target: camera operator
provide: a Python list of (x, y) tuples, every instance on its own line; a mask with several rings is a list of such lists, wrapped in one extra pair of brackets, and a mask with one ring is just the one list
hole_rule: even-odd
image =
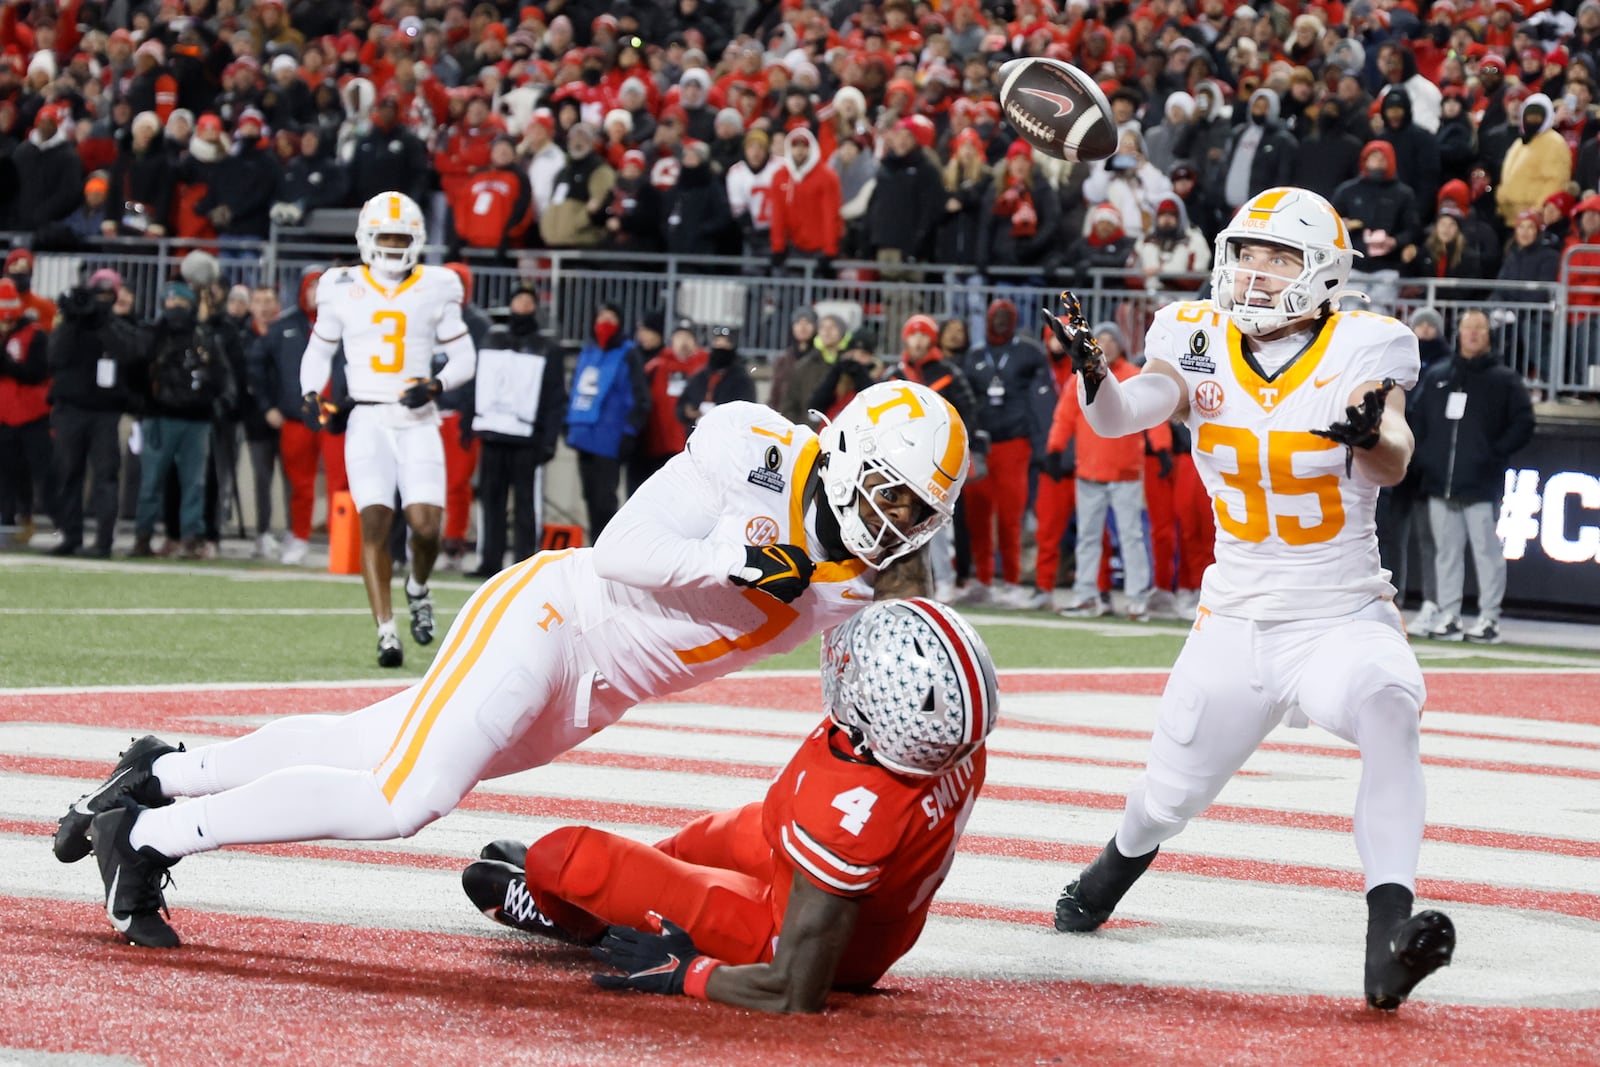
[(123, 371), (107, 342), (107, 333), (119, 328), (132, 331), (136, 327), (119, 319), (113, 311), (122, 287), (121, 277), (112, 269), (94, 271), (86, 285), (71, 290), (60, 299), (58, 323), (50, 338), (49, 367), (53, 376), (51, 426), (55, 441), (56, 480), (59, 496), (57, 511), (63, 539), (51, 554), (65, 557), (77, 554), (84, 544), (84, 482), (92, 465), (91, 506), (96, 524), (91, 556), (104, 559), (110, 556), (118, 509), (120, 464), (119, 421), (128, 404)]

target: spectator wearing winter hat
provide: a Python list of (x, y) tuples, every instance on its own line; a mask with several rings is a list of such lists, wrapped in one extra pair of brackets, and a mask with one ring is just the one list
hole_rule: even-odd
[(95, 172), (85, 181), (83, 202), (59, 226), (79, 243), (100, 238), (107, 229), (114, 232), (116, 223), (107, 216), (110, 184), (104, 172)]
[(1560, 251), (1569, 244), (1569, 238), (1572, 232), (1572, 214), (1578, 202), (1577, 197), (1563, 188), (1547, 196), (1539, 207), (1542, 226), (1540, 240)]
[(707, 363), (690, 376), (675, 406), (677, 417), (689, 434), (700, 420), (720, 405), (737, 402), (755, 402), (756, 390), (745, 359), (738, 352), (738, 336), (734, 328), (724, 325), (712, 326)]
[[(1261, 88), (1250, 95), (1247, 107), (1247, 121), (1230, 136), (1221, 159), (1208, 177), (1208, 187), (1230, 215), (1251, 197), (1269, 188), (1288, 185), (1292, 176), (1297, 142), (1280, 121), (1280, 98), (1272, 89)], [(1124, 222), (1131, 222), (1124, 208)]]
[(1502, 218), (1508, 226), (1514, 224), (1523, 211), (1539, 209), (1550, 194), (1565, 190), (1572, 173), (1572, 154), (1563, 137), (1553, 129), (1554, 109), (1550, 99), (1536, 92), (1524, 101), (1519, 120), (1520, 136), (1506, 153), (1496, 185), (1497, 203)]
[(627, 482), (630, 495), (651, 475), (686, 447), (687, 430), (677, 415), (677, 405), (692, 377), (707, 365), (708, 355), (700, 346), (694, 323), (686, 319), (679, 320), (672, 329), (669, 341), (664, 345), (664, 314), (658, 309), (643, 315), (635, 334), (648, 391), (649, 410), (641, 437), (627, 465)]
[(16, 289), (25, 312), (45, 331), (51, 331), (58, 310), (54, 302), (33, 291), (34, 255), (28, 248), (14, 248), (6, 255), (3, 266), (4, 277), (12, 282)]
[(399, 97), (393, 90), (386, 90), (372, 109), (370, 129), (354, 143), (351, 164), (351, 200), (358, 205), (383, 192), (400, 191), (419, 203), (426, 203), (426, 190), (432, 175), (426, 145), (401, 123)]
[[(943, 216), (946, 197), (938, 160), (919, 145), (913, 124), (901, 119), (888, 135), (888, 150), (879, 161), (877, 179), (866, 214), (866, 242), (880, 264), (880, 278), (890, 282), (913, 282), (920, 279), (920, 273), (904, 269), (903, 264), (925, 261), (932, 250), (938, 222)], [(910, 317), (914, 298), (908, 299), (900, 287), (891, 287), (884, 311), (890, 322)]]
[(554, 248), (595, 247), (605, 240), (604, 220), (616, 174), (597, 151), (597, 134), (587, 123), (577, 123), (567, 133), (567, 163), (557, 175), (550, 205), (539, 217), (539, 229), (545, 244)]
[(703, 69), (692, 69), (684, 72), (680, 78), (678, 105), (685, 114), (685, 136), (710, 143), (715, 137), (715, 124), (717, 109), (708, 104), (708, 96), (712, 82), (710, 75)]
[(743, 249), (746, 255), (764, 260), (771, 255), (772, 196), (773, 181), (784, 166), (783, 161), (771, 154), (769, 134), (763, 129), (753, 129), (743, 134), (742, 159), (729, 168), (724, 179), (729, 211), (742, 236)]
[(1152, 291), (1167, 289), (1199, 289), (1202, 279), (1183, 275), (1202, 275), (1208, 272), (1211, 264), (1211, 247), (1197, 228), (1191, 225), (1183, 201), (1175, 195), (1170, 195), (1158, 201), (1154, 228), (1135, 243), (1136, 264), (1144, 276), (1146, 288)]
[(1377, 137), (1393, 146), (1395, 162), (1395, 177), (1411, 189), (1419, 204), (1433, 203), (1440, 183), (1440, 161), (1437, 140), (1434, 134), (1415, 121), (1412, 115), (1412, 92), (1404, 86), (1395, 85), (1385, 88), (1378, 101), (1384, 124)]
[[(968, 380), (961, 369), (948, 362), (938, 347), (939, 325), (930, 315), (916, 314), (907, 319), (901, 330), (902, 351), (897, 363), (889, 368), (884, 376), (885, 380), (907, 380), (923, 385), (937, 393), (950, 403), (967, 427), (980, 426), (977, 399)], [(974, 451), (978, 451), (978, 442), (973, 431), (968, 434)]]
[(1600, 61), (1600, 0), (1584, 0), (1577, 8), (1575, 28), (1565, 47), (1574, 60), (1580, 55), (1587, 55), (1594, 61)]
[(606, 246), (613, 250), (629, 252), (657, 252), (661, 249), (659, 192), (650, 183), (645, 154), (635, 147), (624, 153), (617, 179), (611, 190), (605, 223), (607, 234)]
[(1135, 241), (1124, 229), (1121, 215), (1115, 206), (1106, 201), (1091, 207), (1086, 217), (1088, 233), (1070, 245), (1062, 263), (1065, 284), (1084, 285), (1091, 281), (1095, 270), (1121, 270), (1133, 266)]
[(268, 80), (262, 95), (260, 107), (270, 128), (277, 129), (301, 126), (313, 120), (314, 110), (310, 85), (302, 78), (299, 65), (293, 56), (279, 53), (268, 66)]
[(1351, 271), (1352, 285), (1366, 291), (1381, 307), (1390, 305), (1395, 295), (1393, 285), (1402, 270), (1409, 272), (1422, 236), (1414, 192), (1396, 177), (1394, 146), (1387, 141), (1373, 140), (1363, 147), (1362, 173), (1339, 187), (1331, 204), (1349, 224), (1352, 243), (1362, 257), (1356, 261), (1360, 269)]
[(12, 155), (16, 184), (4, 228), (31, 233), (69, 216), (81, 200), (84, 181), (82, 165), (77, 150), (67, 134), (72, 121), (70, 110), (61, 104), (47, 104), (36, 112), (33, 128)]
[(1575, 380), (1584, 381), (1594, 372), (1588, 369), (1600, 364), (1600, 195), (1590, 194), (1572, 208), (1572, 232), (1568, 240), (1561, 279), (1566, 288), (1568, 301), (1574, 308), (1569, 329), (1569, 345), (1573, 353)]
[(114, 203), (123, 205), (121, 232), (134, 236), (162, 237), (167, 233), (166, 224), (171, 214), (171, 201), (174, 184), (173, 165), (161, 136), (162, 125), (154, 112), (139, 113), (133, 120), (130, 138), (121, 145), (110, 175), (110, 189), (115, 191)]
[(1163, 173), (1169, 173), (1179, 162), (1193, 162), (1196, 106), (1194, 97), (1181, 90), (1169, 93), (1163, 105), (1163, 120), (1145, 133), (1146, 151), (1150, 163)]
[(551, 204), (557, 177), (567, 165), (567, 155), (554, 140), (555, 117), (549, 109), (539, 108), (531, 115), (518, 148), (519, 156), (525, 160), (534, 203), (536, 216), (541, 217)]
[[(1507, 286), (1493, 290), (1489, 302), (1496, 307), (1492, 315), (1497, 326), (1512, 326), (1513, 344), (1505, 355), (1514, 367), (1528, 376), (1543, 380), (1548, 369), (1549, 357), (1548, 321), (1535, 310), (1519, 310), (1518, 305), (1538, 304), (1545, 299), (1544, 290)], [(1512, 240), (1507, 246), (1498, 276), (1500, 281), (1553, 282), (1559, 278), (1561, 252), (1538, 240), (1543, 226), (1540, 211), (1529, 207), (1517, 218)]]
[(262, 140), (263, 120), (261, 113), (252, 109), (244, 112), (237, 123), (233, 148), (229, 156), (217, 164), (206, 194), (195, 207), (205, 216), (223, 239), (243, 240), (264, 239), (269, 233), (271, 206), (278, 201), (282, 173), (277, 161)]
[(1297, 147), (1290, 182), (1294, 186), (1308, 189), (1330, 200), (1340, 185), (1358, 174), (1363, 141), (1350, 133), (1345, 120), (1344, 106), (1337, 96), (1329, 94), (1308, 112), (1309, 124)]
[(1061, 250), (1059, 200), (1043, 175), (1034, 165), (1032, 148), (1025, 141), (1017, 140), (1008, 150), (1002, 170), (988, 188), (979, 212), (976, 267), (980, 274), (995, 268), (1029, 267), (1031, 276), (1043, 280), (1055, 269)]
[(770, 253), (775, 268), (791, 258), (805, 258), (815, 262), (819, 271), (827, 276), (832, 260), (838, 255), (842, 232), (842, 197), (838, 176), (821, 158), (815, 137), (808, 128), (802, 127), (790, 131), (785, 141), (786, 153), (782, 168), (771, 181), (772, 221), (770, 236)]
[(153, 112), (162, 124), (178, 105), (179, 84), (167, 66), (165, 48), (160, 40), (152, 37), (141, 43), (135, 51), (133, 58), (135, 74), (127, 86), (125, 94), (135, 113)]

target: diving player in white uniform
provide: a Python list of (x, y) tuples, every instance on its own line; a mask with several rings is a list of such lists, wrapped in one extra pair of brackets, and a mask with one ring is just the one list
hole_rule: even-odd
[[(328, 380), (334, 354), (343, 341), (351, 409), (344, 444), (350, 491), (361, 520), (363, 578), (378, 631), (378, 663), (384, 667), (400, 667), (404, 658), (391, 607), (391, 560), (388, 544), (397, 490), (411, 534), (411, 568), (405, 583), (412, 637), (421, 646), (434, 638), (433, 602), (427, 584), (440, 548), (447, 477), (435, 401), (442, 391), (467, 383), (475, 371), (475, 350), (460, 310), (464, 295), (459, 276), (444, 268), (417, 264), (427, 237), (422, 212), (409, 197), (392, 191), (374, 196), (361, 209), (356, 236), (363, 266), (325, 271), (316, 289), (317, 318), (301, 363), (302, 417), (313, 430), (324, 427), (334, 406), (317, 394)], [(435, 350), (445, 352), (448, 361), (434, 378), (430, 369)]]
[[(179, 857), (230, 845), (317, 839), (382, 840), (408, 836), (452, 809), (479, 781), (543, 765), (620, 717), (634, 703), (687, 689), (794, 647), (847, 619), (873, 600), (928, 594), (924, 546), (949, 520), (970, 462), (966, 431), (951, 405), (921, 385), (896, 381), (863, 389), (820, 434), (790, 423), (762, 404), (728, 403), (701, 420), (687, 446), (629, 499), (592, 548), (539, 554), (495, 576), (468, 600), (422, 682), (348, 716), (286, 716), (242, 738), (184, 752), (148, 736), (128, 750), (108, 781), (74, 805), (57, 828), (56, 855), (68, 863), (87, 854), (91, 836), (113, 924), (133, 943), (170, 948), (179, 940), (162, 915), (161, 876)], [(173, 796), (201, 798), (166, 807)]]
[(1437, 910), (1411, 914), (1425, 803), (1418, 734), (1425, 687), (1378, 553), (1374, 518), (1378, 490), (1402, 479), (1414, 446), (1400, 389), (1414, 386), (1420, 369), (1416, 337), (1387, 315), (1335, 311), (1354, 260), (1345, 224), (1325, 199), (1306, 190), (1277, 187), (1248, 200), (1217, 239), (1212, 299), (1171, 304), (1158, 312), (1148, 334), (1144, 372), (1123, 382), (1110, 375), (1072, 295), (1065, 293), (1069, 322), (1047, 317), (1075, 362), (1084, 414), (1097, 433), (1115, 438), (1183, 417), (1194, 435), (1194, 460), (1216, 510), (1216, 561), (1205, 573), (1198, 615), (1164, 690), (1146, 772), (1135, 782), (1115, 837), (1058, 900), (1055, 924), (1060, 931), (1089, 931), (1102, 924), (1164, 843), (1204, 810), (1274, 726), (1316, 724), (1359, 747), (1363, 768), (1354, 811), (1355, 842), (1365, 871), (1368, 914), (1365, 991), (1372, 1007), (1394, 1011), (1422, 978), (1450, 961), (1455, 938), (1451, 921)]

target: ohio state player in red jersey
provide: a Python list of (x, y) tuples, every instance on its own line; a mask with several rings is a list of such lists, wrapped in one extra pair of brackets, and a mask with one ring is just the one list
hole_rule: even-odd
[(595, 976), (601, 986), (695, 996), (767, 1011), (819, 1011), (830, 988), (869, 987), (915, 944), (985, 777), (985, 740), (997, 716), (996, 674), (982, 640), (953, 610), (928, 600), (881, 601), (835, 629), (824, 648), (824, 700), (831, 716), (814, 730), (759, 803), (704, 817), (655, 847), (587, 827), (562, 827), (528, 847), (495, 841), (462, 876), (467, 895), (490, 917), (519, 929), (589, 944), (596, 958), (628, 974)]

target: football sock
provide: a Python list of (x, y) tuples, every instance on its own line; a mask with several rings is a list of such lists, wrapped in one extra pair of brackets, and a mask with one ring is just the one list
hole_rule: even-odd
[(390, 636), (398, 638), (398, 630), (396, 624), (392, 618), (378, 624), (378, 632), (380, 639), (385, 636)]
[(208, 813), (202, 800), (156, 809), (148, 809), (140, 813), (130, 832), (129, 842), (136, 849), (150, 847), (170, 859), (176, 859), (215, 848), (207, 832)]
[(408, 597), (415, 598), (425, 596), (429, 593), (429, 587), (425, 584), (418, 584), (414, 576), (408, 575), (405, 585), (405, 590)]

